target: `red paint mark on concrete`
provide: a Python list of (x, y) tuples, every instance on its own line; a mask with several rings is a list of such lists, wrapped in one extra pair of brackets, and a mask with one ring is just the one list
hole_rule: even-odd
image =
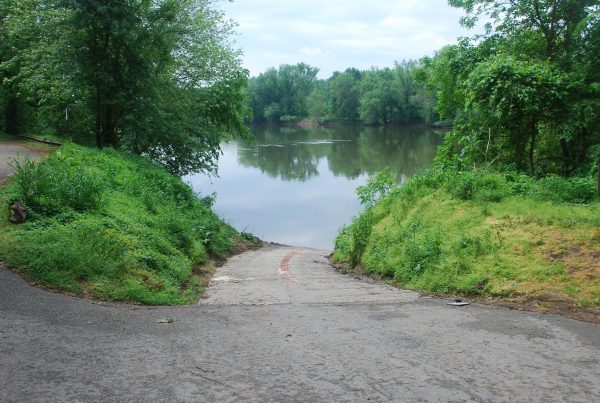
[(299, 254), (298, 252), (290, 252), (283, 258), (280, 264), (279, 273), (288, 279), (288, 280), (296, 282), (297, 280), (289, 268), (289, 263), (291, 259), (295, 256)]

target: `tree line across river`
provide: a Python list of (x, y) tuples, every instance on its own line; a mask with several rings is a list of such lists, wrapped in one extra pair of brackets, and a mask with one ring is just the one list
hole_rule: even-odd
[(294, 65), (282, 65), (277, 68), (272, 68), (250, 80), (249, 91), (249, 100), (254, 122), (281, 122), (308, 119), (318, 122), (333, 121), (348, 123), (361, 123), (370, 125), (426, 123), (431, 124), (438, 122), (439, 116), (434, 110), (436, 99), (436, 93), (422, 81), (417, 80), (420, 64), (412, 60), (398, 63), (392, 68), (374, 68), (364, 71), (353, 68), (349, 68), (342, 72), (335, 72), (329, 79), (321, 80), (317, 78), (318, 68), (302, 63)]

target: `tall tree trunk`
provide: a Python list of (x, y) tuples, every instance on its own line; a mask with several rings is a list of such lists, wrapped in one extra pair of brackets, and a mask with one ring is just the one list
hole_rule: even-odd
[(529, 159), (530, 171), (532, 176), (535, 176), (535, 164), (534, 157), (536, 141), (537, 133), (537, 126), (536, 124), (532, 124), (530, 128), (531, 137), (529, 153)]
[(518, 171), (527, 171), (527, 138), (515, 136), (511, 139), (514, 145), (515, 161), (516, 167)]
[(571, 166), (570, 162), (571, 160), (569, 147), (567, 141), (564, 139), (560, 139), (560, 144), (563, 156), (563, 173), (566, 177), (570, 172), (570, 166)]
[(102, 98), (100, 90), (100, 86), (96, 83), (96, 107), (95, 126), (96, 146), (99, 148), (103, 148), (104, 144), (103, 143), (103, 105)]
[(599, 198), (600, 196), (600, 160), (598, 161), (597, 176), (597, 194)]
[(18, 101), (15, 96), (11, 96), (8, 100), (5, 113), (6, 113), (5, 118), (5, 124), (6, 132), (11, 135), (15, 135), (15, 136), (19, 134), (19, 129), (20, 123), (19, 125), (18, 108)]
[(105, 106), (104, 121), (102, 134), (104, 146), (112, 146), (113, 148), (117, 148), (116, 133), (116, 125), (114, 121), (114, 113), (112, 105), (108, 104)]

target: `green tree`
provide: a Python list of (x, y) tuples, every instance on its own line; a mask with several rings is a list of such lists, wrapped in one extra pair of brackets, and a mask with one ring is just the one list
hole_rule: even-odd
[(274, 68), (270, 68), (258, 76), (251, 79), (249, 85), (249, 106), (253, 112), (253, 119), (258, 122), (266, 121), (279, 121), (281, 115), (281, 109), (278, 102), (281, 97), (279, 93), (279, 88), (277, 82), (277, 70)]
[(318, 81), (309, 95), (306, 101), (307, 106), (309, 115), (310, 118), (318, 122), (321, 122), (327, 119), (330, 114), (329, 108), (327, 88), (327, 83), (324, 81)]
[(266, 121), (275, 122), (283, 120), (308, 118), (309, 112), (307, 100), (317, 80), (318, 69), (302, 62), (295, 65), (284, 64), (277, 68), (271, 68), (250, 81), (250, 108), (252, 109), (255, 121)]
[(27, 0), (20, 1), (6, 0), (0, 4), (0, 82), (3, 97), (6, 101), (3, 110), (6, 130), (16, 135), (28, 130), (50, 131), (50, 128), (60, 130), (68, 135), (80, 131), (86, 132), (84, 122), (90, 114), (85, 105), (81, 100), (87, 89), (84, 83), (77, 83), (75, 77), (78, 71), (78, 66), (74, 61), (73, 48), (68, 45), (66, 33), (69, 29), (69, 22), (73, 13), (51, 1)]
[(454, 7), (463, 8), (468, 14), (461, 20), (464, 25), (472, 27), (483, 14), (492, 20), (487, 25), (488, 32), (494, 29), (504, 36), (513, 36), (521, 34), (534, 32), (540, 35), (544, 44), (544, 51), (543, 56), (553, 61), (560, 61), (567, 65), (571, 64), (580, 23), (598, 7), (597, 0), (514, 0), (510, 1), (490, 0), (449, 0), (449, 4)]
[(453, 119), (456, 124), (454, 132), (443, 149), (451, 155), (457, 148), (468, 163), (486, 162), (492, 149), (496, 156), (495, 161), (535, 173), (558, 173), (569, 174), (587, 171), (592, 163), (590, 155), (600, 142), (599, 117), (600, 95), (597, 70), (589, 67), (598, 62), (598, 7), (595, 1), (579, 0), (552, 1), (548, 0), (522, 0), (506, 2), (491, 0), (448, 0), (451, 5), (464, 8), (467, 14), (461, 22), (470, 27), (483, 15), (490, 19), (486, 35), (480, 38), (478, 46), (466, 41), (445, 49), (432, 59), (425, 60), (422, 76), (438, 94), (437, 110), (443, 118)]
[(255, 122), (267, 121), (272, 122), (299, 119), (308, 117), (319, 122), (326, 120), (334, 120), (350, 123), (364, 123), (370, 125), (425, 123), (434, 123), (438, 119), (433, 110), (435, 99), (434, 91), (421, 82), (415, 81), (419, 63), (414, 61), (404, 61), (395, 64), (394, 68), (376, 68), (366, 71), (350, 68), (342, 72), (336, 72), (327, 80), (320, 81), (315, 78), (317, 70), (302, 63), (294, 66), (282, 65), (277, 69), (271, 68), (251, 80), (249, 104), (253, 111)]
[(304, 63), (299, 63), (295, 65), (284, 65), (280, 66), (278, 80), (279, 86), (284, 96), (282, 100), (282, 108), (285, 115), (295, 119), (307, 117), (308, 113), (306, 99), (310, 93), (316, 80), (316, 76), (318, 72), (318, 68), (310, 66)]
[[(567, 98), (567, 89), (564, 83), (564, 78), (547, 63), (522, 62), (511, 57), (499, 56), (480, 63), (470, 75), (467, 82), (467, 98), (466, 109), (477, 111), (477, 116), (471, 116), (464, 124), (464, 130), (474, 134), (470, 137), (474, 145), (482, 152), (484, 160), (489, 159), (491, 150), (497, 150), (501, 153), (508, 151), (505, 159), (512, 159), (520, 170), (528, 170), (535, 175), (536, 166), (534, 158), (537, 144), (545, 126), (551, 125), (564, 109), (564, 105)], [(487, 137), (487, 144), (483, 143)]]
[(435, 53), (434, 57), (425, 57), (421, 59), (418, 67), (415, 72), (416, 79), (425, 86), (424, 90), (435, 92), (436, 101), (435, 111), (446, 124), (460, 118), (463, 114), (465, 99), (465, 81), (477, 64), (494, 54), (497, 44), (498, 38), (493, 36), (483, 40), (477, 45), (473, 45), (471, 41), (463, 38), (457, 44), (446, 46)]
[(81, 136), (91, 137), (97, 146), (124, 147), (138, 153), (151, 156), (176, 174), (214, 169), (218, 155), (220, 138), (227, 135), (244, 134), (246, 130), (243, 121), (247, 113), (245, 98), (247, 72), (240, 67), (240, 53), (232, 49), (228, 41), (233, 25), (218, 11), (213, 8), (211, 0), (106, 0), (90, 1), (39, 0), (7, 1), (0, 34), (14, 44), (14, 51), (2, 57), (0, 68), (10, 78), (3, 80), (35, 107), (41, 125), (51, 127), (58, 133), (64, 133), (66, 125)]
[(392, 114), (398, 110), (398, 106), (394, 100), (392, 86), (393, 74), (389, 68), (387, 69), (373, 69), (364, 73), (360, 84), (359, 113), (361, 122), (372, 125), (389, 123)]
[(363, 73), (359, 88), (360, 105), (359, 110), (361, 122), (371, 125), (380, 124), (408, 124), (424, 122), (421, 111), (425, 114), (430, 113), (433, 105), (429, 104), (430, 112), (424, 112), (427, 90), (423, 84), (417, 83), (415, 77), (418, 64), (414, 61), (404, 61), (395, 64), (394, 68), (374, 68)]
[(417, 67), (417, 62), (410, 60), (408, 61), (396, 62), (394, 69), (394, 89), (399, 107), (399, 116), (393, 119), (394, 123), (416, 123), (420, 119), (417, 106), (414, 101), (418, 90), (421, 89), (417, 86), (415, 78), (415, 71)]
[(359, 84), (361, 79), (362, 73), (355, 68), (350, 68), (343, 72), (335, 72), (329, 80), (330, 98), (332, 113), (333, 118), (341, 121), (350, 122), (357, 122), (359, 119)]

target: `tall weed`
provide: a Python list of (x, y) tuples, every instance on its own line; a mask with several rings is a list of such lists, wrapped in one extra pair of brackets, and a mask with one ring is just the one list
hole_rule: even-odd
[(98, 210), (102, 207), (105, 184), (104, 180), (86, 170), (82, 167), (70, 164), (58, 158), (51, 158), (39, 164), (28, 160), (22, 163), (14, 160), (13, 165), (15, 172), (14, 180), (17, 186), (19, 200), (30, 210), (42, 216), (49, 216), (57, 214), (67, 209), (78, 211)]

